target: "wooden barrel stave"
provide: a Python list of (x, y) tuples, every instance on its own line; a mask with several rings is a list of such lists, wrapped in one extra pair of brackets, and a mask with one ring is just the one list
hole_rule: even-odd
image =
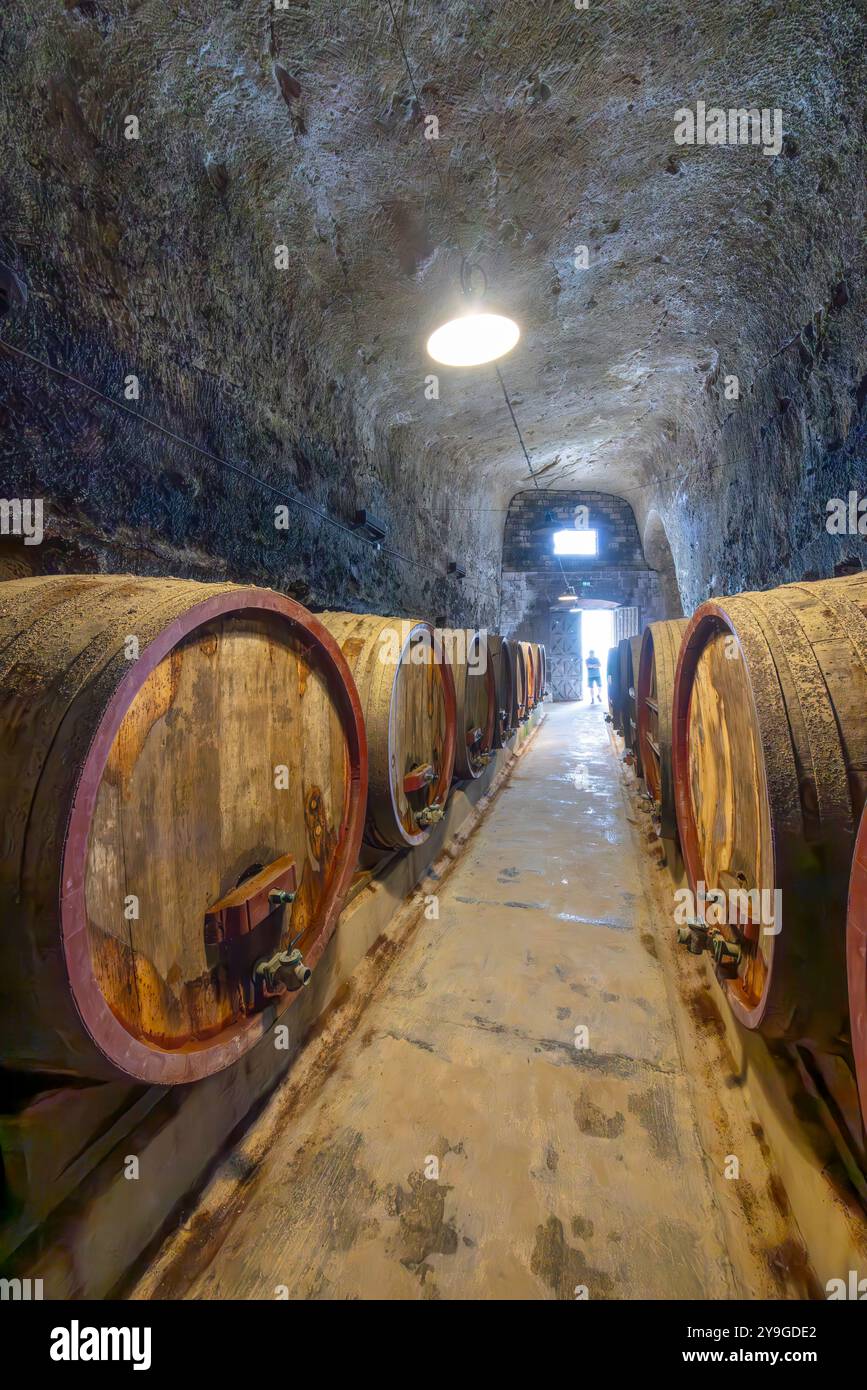
[(637, 689), (637, 717), (641, 765), (648, 792), (659, 808), (661, 839), (673, 846), (677, 839), (676, 811), (671, 746), (672, 738), (672, 707), (675, 676), (680, 645), (687, 623), (686, 618), (649, 624), (643, 633)]
[[(845, 902), (855, 829), (867, 791), (867, 728), (862, 714), (867, 695), (867, 585), (861, 575), (707, 602), (693, 616), (684, 639), (676, 677), (674, 753), (678, 821), (690, 882), (727, 889), (746, 879), (745, 887), (782, 893), (783, 930), (768, 932), (760, 922), (723, 930), (742, 950), (736, 974), (725, 981), (728, 999), (741, 1022), (775, 1037), (808, 1039), (832, 1047), (846, 1025), (844, 941)], [(716, 803), (712, 815), (702, 813), (703, 803)]]
[[(93, 1076), (127, 1076), (161, 1085), (191, 1080), (227, 1066), (251, 1046), (295, 995), (279, 997), (252, 1012), (225, 962), (210, 962), (204, 940), (204, 911), (254, 865), (295, 855), (297, 899), (250, 939), (279, 947), (283, 935), (299, 935), (307, 963), (315, 965), (328, 942), (357, 858), (366, 780), (366, 746), (357, 695), (338, 648), (310, 614), (279, 594), (236, 586), (112, 576), (63, 577), (8, 582), (0, 593), (0, 663), (3, 685), (3, 748), (22, 775), (6, 783), (1, 900), (16, 929), (0, 935), (0, 1043), (7, 1066)], [(277, 764), (290, 768), (289, 788), (281, 802), (273, 771)], [(311, 736), (297, 739), (297, 720), (309, 711)], [(138, 898), (139, 916), (127, 919), (124, 905), (131, 894)], [(271, 668), (279, 656), (289, 697)], [(139, 641), (138, 660), (128, 657), (130, 635)]]
[[(451, 666), (432, 625), (421, 620), (329, 611), (319, 617), (338, 642), (354, 677), (365, 718), (369, 756), (369, 787), (365, 834), (368, 842), (379, 848), (402, 848), (418, 846), (428, 838), (437, 810), (444, 810), (453, 776), (456, 735), (455, 689)], [(430, 767), (433, 772), (432, 780), (408, 792), (406, 779), (414, 769)]]

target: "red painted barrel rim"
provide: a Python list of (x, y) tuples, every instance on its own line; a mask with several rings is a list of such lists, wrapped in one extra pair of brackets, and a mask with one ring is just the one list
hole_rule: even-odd
[[(674, 683), (672, 741), (672, 758), (677, 824), (682, 853), (691, 891), (695, 895), (697, 883), (706, 882), (693, 812), (689, 784), (689, 719), (693, 681), (698, 661), (710, 635), (722, 628), (729, 632), (737, 643), (747, 674), (750, 670), (747, 655), (731, 619), (718, 603), (709, 599), (698, 608), (691, 619), (681, 642)], [(736, 987), (737, 980), (724, 981), (727, 999), (736, 1017), (747, 1027), (754, 1030), (760, 1028), (768, 1010), (777, 938), (771, 936), (762, 996), (754, 1006), (749, 1005)], [(771, 815), (771, 845), (773, 876), (776, 883), (777, 849), (773, 833), (774, 823)], [(750, 679), (748, 683), (755, 727), (761, 728)], [(767, 777), (763, 766), (764, 793), (768, 796)]]
[(162, 1050), (131, 1035), (111, 1011), (96, 980), (91, 959), (85, 899), (85, 885), (89, 832), (98, 791), (115, 737), (132, 700), (159, 662), (186, 636), (216, 618), (258, 610), (274, 612), (314, 639), (329, 661), (332, 690), (345, 721), (348, 750), (347, 794), (338, 839), (346, 851), (342, 868), (332, 885), (330, 898), (316, 938), (304, 957), (312, 967), (320, 960), (335, 927), (356, 866), (365, 819), (368, 770), (366, 734), (359, 696), (351, 672), (335, 640), (323, 625), (301, 605), (274, 591), (253, 588), (219, 593), (186, 610), (158, 633), (116, 688), (97, 726), (78, 780), (67, 827), (61, 865), (60, 932), (70, 990), (83, 1026), (99, 1052), (124, 1074), (150, 1084), (167, 1085), (193, 1081), (227, 1068), (250, 1048), (298, 996), (297, 991), (277, 998), (273, 1005), (234, 1024), (214, 1039), (175, 1050)]
[(847, 976), (851, 1037), (863, 1124), (867, 1132), (867, 806), (862, 814), (853, 857), (848, 899), (846, 944)]

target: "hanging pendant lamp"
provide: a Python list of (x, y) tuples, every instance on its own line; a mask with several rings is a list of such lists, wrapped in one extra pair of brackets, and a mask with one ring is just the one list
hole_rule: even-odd
[[(461, 267), (461, 298), (454, 307), (457, 312), (432, 333), (427, 342), (427, 352), (434, 361), (443, 365), (457, 367), (472, 367), (494, 361), (511, 351), (519, 340), (520, 330), (516, 322), (507, 316), (480, 307), (487, 293), (487, 278), (481, 266), (472, 264), (464, 258)], [(472, 279), (474, 270), (480, 274), (484, 283), (480, 292), (473, 292)]]

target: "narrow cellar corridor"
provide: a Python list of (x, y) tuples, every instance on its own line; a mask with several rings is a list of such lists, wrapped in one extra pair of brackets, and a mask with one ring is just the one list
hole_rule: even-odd
[[(133, 1298), (536, 1299), (710, 1299), (804, 1296), (805, 1266), (796, 1231), (778, 1199), (745, 1091), (723, 1086), (711, 1054), (719, 1039), (711, 1019), (682, 1007), (658, 955), (662, 937), (672, 933), (671, 883), (642, 844), (642, 819), (624, 782), (601, 707), (548, 705), (546, 718), (436, 896), (437, 919), (423, 913), (352, 1033), (324, 1069), (324, 1080), (287, 1116), (280, 1089), (132, 1290)], [(723, 1168), (730, 1152), (740, 1159), (740, 1180), (727, 1182)]]

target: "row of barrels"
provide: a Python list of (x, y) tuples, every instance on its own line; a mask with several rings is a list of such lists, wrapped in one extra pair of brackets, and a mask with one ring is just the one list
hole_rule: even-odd
[(87, 1077), (123, 1077), (166, 1086), (210, 1075), (237, 1060), (263, 1035), (309, 977), (332, 935), (364, 841), (383, 850), (420, 845), (442, 814), (454, 779), (473, 779), (542, 697), (543, 650), (478, 632), (435, 630), (428, 623), (345, 613), (313, 614), (282, 594), (256, 588), (121, 576), (57, 576), (7, 581), (0, 586), (0, 743), (4, 764), (0, 874), (0, 1057), (5, 1067)]
[(776, 1039), (806, 1041), (823, 1050), (851, 1055), (859, 1085), (864, 1122), (867, 1126), (867, 612), (867, 572), (706, 601), (689, 620), (651, 624), (644, 633), (635, 672), (636, 638), (623, 665), (631, 684), (625, 695), (616, 681), (610, 693), (625, 740), (632, 739), (638, 767), (657, 806), (662, 834), (678, 840), (698, 917), (698, 950), (705, 932), (732, 1010), (743, 1025)]

